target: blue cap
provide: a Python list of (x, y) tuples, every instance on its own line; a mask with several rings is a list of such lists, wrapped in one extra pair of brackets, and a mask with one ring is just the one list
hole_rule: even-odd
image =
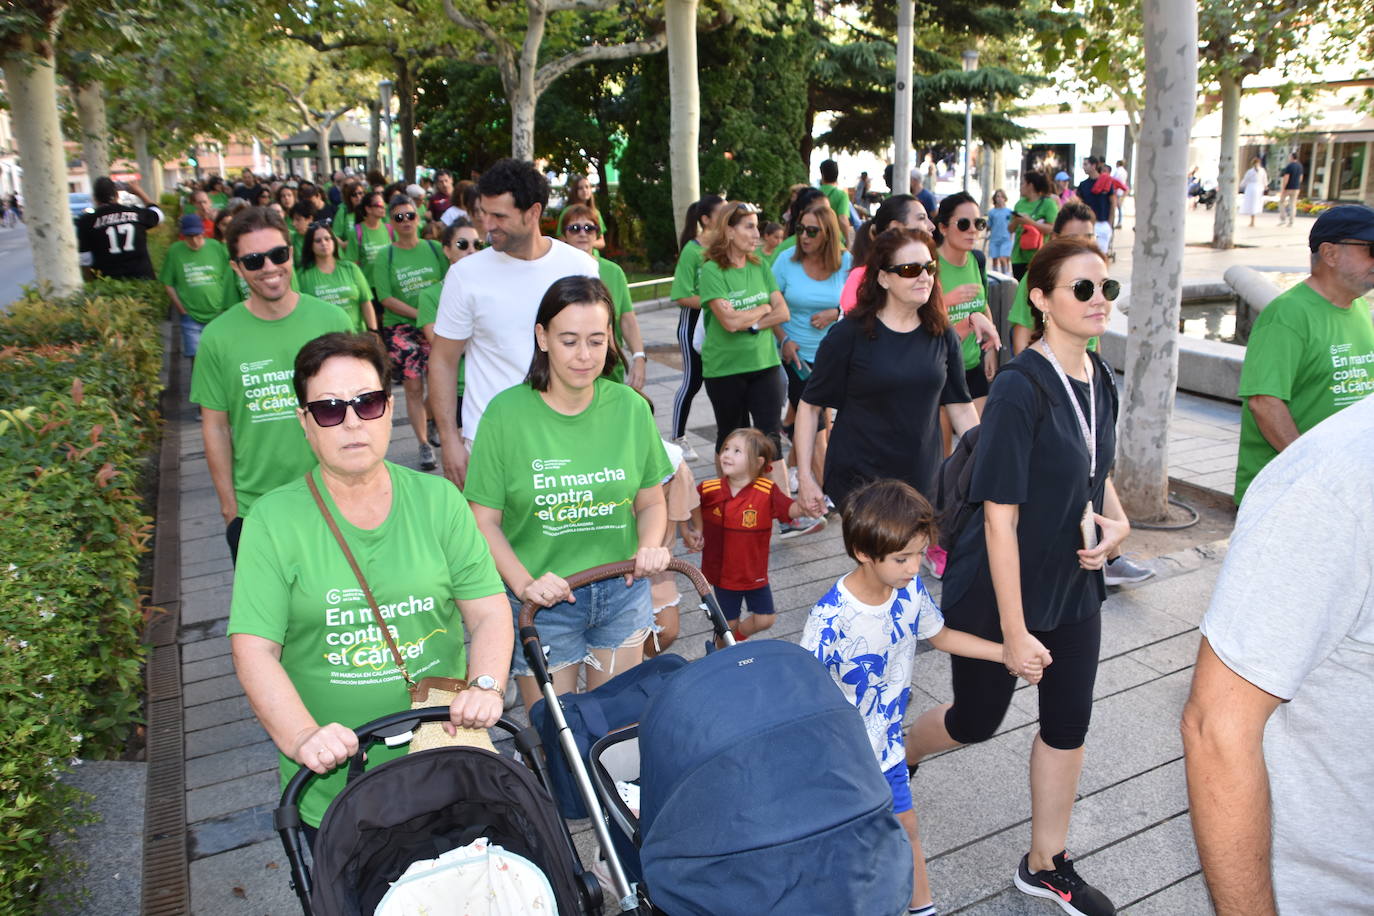
[(201, 235), (205, 233), (203, 221), (200, 216), (193, 214), (186, 214), (181, 217), (180, 222), (180, 234), (184, 236)]
[(1066, 181), (1070, 179), (1070, 175), (1064, 171), (1059, 171), (1054, 177), (1056, 181)]
[(1348, 240), (1374, 242), (1374, 209), (1364, 205), (1352, 204), (1333, 207), (1320, 214), (1310, 232), (1309, 239), (1309, 248), (1315, 252), (1321, 243)]

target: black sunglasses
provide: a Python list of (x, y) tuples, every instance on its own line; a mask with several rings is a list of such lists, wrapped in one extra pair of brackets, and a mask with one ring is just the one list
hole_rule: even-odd
[(910, 262), (902, 264), (885, 266), (881, 268), (884, 272), (892, 273), (908, 279), (917, 277), (923, 271), (932, 277), (936, 276), (939, 268), (937, 262), (933, 260), (926, 262)]
[(1355, 247), (1362, 247), (1367, 249), (1370, 256), (1374, 258), (1374, 241), (1354, 240), (1345, 240), (1341, 241), (1331, 241), (1332, 244)]
[(475, 250), (481, 251), (484, 246), (479, 240), (469, 240), (465, 238), (453, 240), (452, 244), (458, 251), (466, 251), (470, 246)]
[(567, 224), (564, 232), (572, 234), (591, 234), (598, 231), (598, 226), (590, 223), (579, 223), (575, 224)]
[(391, 219), (395, 222), (407, 222), (414, 221), (418, 218), (418, 214), (414, 211), (406, 211), (404, 212), (394, 213)]
[(971, 220), (968, 218), (960, 218), (953, 223), (955, 227), (959, 232), (968, 231), (971, 226), (979, 231), (983, 231), (987, 229), (988, 223), (985, 218), (980, 217)]
[(386, 412), (387, 394), (383, 389), (364, 393), (349, 399), (328, 398), (309, 402), (304, 407), (314, 418), (318, 426), (325, 428), (337, 426), (345, 420), (347, 408), (351, 405), (360, 420), (374, 420), (380, 418)]
[(822, 230), (821, 227), (815, 226), (799, 226), (797, 230), (808, 238), (814, 238), (818, 236)]
[[(1066, 288), (1072, 289), (1075, 298), (1082, 302), (1089, 302), (1098, 286), (1090, 280), (1082, 279), (1070, 285), (1053, 287), (1057, 289)], [(1121, 284), (1113, 279), (1106, 279), (1101, 284), (1101, 288), (1104, 298), (1109, 301), (1115, 301), (1119, 296), (1121, 289)]]
[(270, 260), (275, 265), (283, 265), (291, 258), (291, 247), (287, 245), (273, 247), (266, 252), (256, 252), (240, 256), (236, 259), (245, 270), (252, 272), (260, 270), (264, 267), (266, 261)]

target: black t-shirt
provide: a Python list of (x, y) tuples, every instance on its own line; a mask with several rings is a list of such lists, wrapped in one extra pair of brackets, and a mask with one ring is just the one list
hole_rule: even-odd
[(826, 452), (824, 491), (838, 505), (863, 482), (884, 477), (905, 480), (929, 498), (933, 498), (936, 474), (942, 455), (938, 408), (943, 404), (970, 402), (959, 337), (952, 329), (937, 338), (921, 328), (903, 334), (890, 329), (879, 320), (874, 321), (875, 338), (871, 340), (858, 320), (846, 319), (833, 324), (821, 343), (802, 397), (809, 403), (839, 410)]
[(161, 212), (155, 207), (133, 207), (116, 204), (105, 204), (80, 217), (78, 224), (79, 251), (91, 255), (93, 269), (108, 277), (154, 279), (155, 275), (147, 249), (146, 232), (161, 222)]
[(1078, 197), (1092, 209), (1098, 222), (1109, 221), (1111, 214), (1112, 192), (1096, 193), (1092, 190), (1098, 180), (1097, 176), (1083, 180), (1078, 187)]
[(1283, 189), (1299, 189), (1300, 187), (1304, 172), (1303, 165), (1299, 162), (1290, 160), (1282, 169), (1280, 173), (1284, 176)]
[[(984, 409), (969, 493), (970, 500), (1020, 506), (1017, 527), (1023, 609), (1029, 630), (1041, 631), (1084, 620), (1098, 612), (1106, 594), (1102, 572), (1082, 570), (1076, 553), (1083, 545), (1079, 526), (1083, 509), (1090, 495), (1096, 512), (1102, 511), (1106, 479), (1114, 462), (1118, 397), (1110, 369), (1096, 355), (1092, 355), (1097, 416), (1097, 469), (1089, 484), (1089, 457), (1077, 419), (1055, 370), (1036, 347), (1026, 349), (1012, 362), (1016, 369), (1001, 372), (994, 381)], [(942, 606), (951, 625), (960, 628), (949, 612), (967, 592), (979, 585), (979, 593), (992, 594), (981, 505), (966, 525), (950, 558), (943, 585)], [(1089, 419), (1088, 384), (1069, 377), (1085, 419)]]

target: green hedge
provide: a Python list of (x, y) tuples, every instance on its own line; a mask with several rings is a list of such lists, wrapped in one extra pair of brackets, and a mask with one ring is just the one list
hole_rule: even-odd
[(157, 404), (163, 344), (158, 326), (166, 300), (155, 284), (101, 281), (70, 302), (52, 302), (31, 294), (0, 319), (0, 497), (0, 655), (1, 722), (7, 748), (0, 760), (0, 913), (37, 913), (41, 903), (36, 886), (70, 867), (52, 841), (84, 819), (80, 795), (56, 778), (74, 759), (118, 756), (140, 715), (144, 650), (141, 639), (147, 609), (137, 583), (153, 526), (143, 504), (144, 470), (158, 433)]

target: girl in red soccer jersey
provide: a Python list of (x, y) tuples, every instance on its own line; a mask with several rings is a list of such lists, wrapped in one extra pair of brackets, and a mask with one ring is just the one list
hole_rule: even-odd
[[(699, 483), (703, 527), (702, 569), (738, 641), (772, 627), (776, 615), (768, 580), (768, 551), (774, 520), (783, 521), (804, 516), (804, 510), (765, 476), (770, 463), (777, 457), (771, 440), (757, 428), (740, 428), (727, 435), (718, 455), (722, 476)], [(747, 605), (751, 616), (740, 621), (741, 606)], [(826, 525), (822, 516), (812, 530), (819, 530)]]

